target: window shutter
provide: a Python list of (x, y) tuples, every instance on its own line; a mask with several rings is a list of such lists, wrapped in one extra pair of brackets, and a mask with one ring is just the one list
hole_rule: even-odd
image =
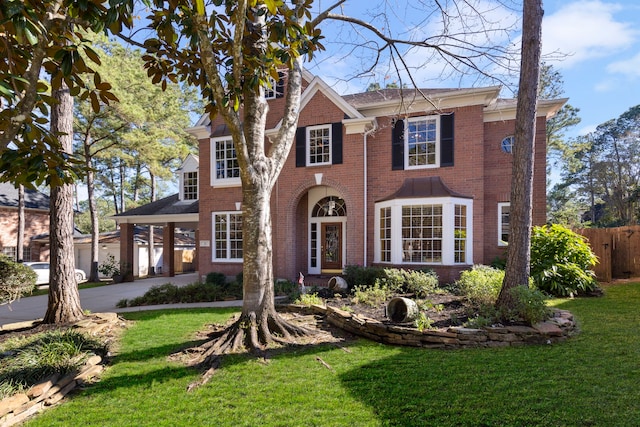
[(338, 122), (332, 124), (332, 129), (331, 133), (332, 139), (332, 164), (343, 164), (343, 128), (342, 123)]
[(276, 98), (280, 98), (284, 97), (284, 89), (285, 91), (284, 82), (284, 73), (280, 72), (278, 74), (279, 77), (277, 82), (276, 83)]
[(296, 155), (296, 167), (306, 167), (306, 127), (299, 127), (296, 132), (296, 147), (295, 151)]
[(398, 119), (392, 129), (392, 170), (404, 170), (404, 120)]
[(454, 114), (453, 113), (446, 115), (440, 115), (440, 167), (447, 167), (454, 166)]

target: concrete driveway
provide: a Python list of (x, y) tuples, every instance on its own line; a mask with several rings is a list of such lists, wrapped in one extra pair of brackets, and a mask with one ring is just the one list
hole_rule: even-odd
[[(197, 282), (199, 278), (198, 273), (190, 273), (169, 277), (156, 277), (140, 279), (130, 282), (80, 290), (80, 297), (82, 309), (95, 313), (100, 312), (124, 312), (159, 309), (187, 307), (218, 307), (241, 306), (243, 301), (223, 301), (207, 303), (183, 304), (173, 304), (154, 306), (135, 307), (120, 309), (116, 307), (117, 302), (125, 298), (130, 299), (142, 295), (152, 286), (170, 283), (181, 286)], [(46, 312), (48, 295), (23, 298), (9, 305), (0, 305), (0, 326), (12, 323), (43, 318)]]

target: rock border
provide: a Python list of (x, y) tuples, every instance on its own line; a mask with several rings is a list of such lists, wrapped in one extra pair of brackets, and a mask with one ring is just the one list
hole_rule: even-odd
[(572, 313), (566, 310), (552, 309), (552, 316), (547, 320), (532, 326), (510, 325), (505, 326), (501, 325), (478, 328), (450, 327), (445, 330), (423, 330), (368, 318), (333, 307), (317, 305), (308, 306), (288, 305), (289, 310), (321, 315), (325, 317), (328, 323), (356, 335), (386, 344), (430, 348), (440, 348), (444, 349), (488, 347), (492, 348), (501, 347), (548, 344), (562, 342), (578, 332), (578, 328)]
[[(30, 417), (60, 402), (69, 393), (79, 387), (95, 381), (104, 370), (106, 361), (100, 355), (92, 355), (87, 359), (82, 367), (63, 376), (56, 374), (30, 387), (26, 392), (13, 395), (0, 401), (0, 427), (10, 427), (25, 421)], [(67, 327), (78, 329), (87, 335), (96, 336), (108, 329), (125, 327), (124, 320), (120, 319), (116, 313), (94, 313), (82, 320)], [(39, 320), (6, 325), (2, 329), (3, 333), (21, 331), (39, 325)]]

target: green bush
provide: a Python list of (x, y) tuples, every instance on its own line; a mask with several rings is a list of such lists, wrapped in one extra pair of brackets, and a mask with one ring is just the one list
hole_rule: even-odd
[(349, 265), (345, 267), (343, 276), (350, 289), (353, 289), (357, 286), (362, 286), (366, 287), (373, 286), (378, 278), (384, 277), (384, 269), (377, 267), (365, 267), (357, 265)]
[(36, 281), (36, 273), (28, 266), (18, 263), (3, 255), (0, 255), (0, 305), (10, 303), (18, 299), (24, 294), (34, 290)]
[(505, 272), (499, 269), (483, 265), (474, 265), (471, 270), (467, 270), (462, 272), (459, 280), (455, 282), (455, 287), (460, 294), (466, 297), (471, 304), (476, 307), (487, 306), (491, 306), (495, 304), (501, 288)]
[(353, 294), (353, 302), (357, 304), (359, 303), (375, 307), (385, 302), (390, 297), (393, 292), (387, 287), (378, 283), (377, 283), (372, 286), (355, 286)]
[(585, 238), (560, 225), (554, 224), (550, 226), (533, 227), (531, 243), (531, 275), (536, 286), (541, 290), (555, 296), (569, 296), (594, 290), (598, 287), (594, 272), (590, 269), (597, 263), (597, 258), (591, 250)]
[(546, 304), (546, 297), (541, 291), (525, 286), (517, 286), (510, 290), (515, 302), (515, 306), (505, 313), (501, 313), (501, 318), (510, 321), (523, 322), (532, 325), (542, 321), (548, 318), (550, 313), (550, 309)]
[(426, 296), (438, 292), (438, 276), (432, 270), (410, 270), (391, 268), (386, 268), (382, 270), (383, 276), (377, 279), (378, 283), (388, 288), (392, 292), (414, 293), (418, 298), (422, 298)]
[(217, 272), (212, 272), (207, 274), (205, 282), (209, 284), (215, 284), (220, 286), (224, 286), (225, 285), (227, 281), (226, 277), (223, 273)]
[(242, 285), (235, 282), (227, 283), (223, 284), (206, 282), (204, 283), (197, 282), (180, 287), (170, 283), (151, 287), (144, 295), (128, 300), (122, 300), (118, 302), (117, 306), (121, 308), (137, 306), (182, 303), (209, 302), (217, 301), (229, 298), (238, 299), (242, 299)]

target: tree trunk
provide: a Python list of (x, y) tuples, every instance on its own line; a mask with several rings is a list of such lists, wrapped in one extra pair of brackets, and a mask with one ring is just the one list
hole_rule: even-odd
[[(73, 245), (74, 216), (73, 207), (73, 184), (67, 184), (51, 188), (50, 223), (50, 275), (49, 294), (47, 310), (44, 319), (44, 323), (67, 323), (75, 321), (83, 317), (75, 273), (75, 267)], [(61, 86), (52, 88), (52, 93), (57, 102), (51, 112), (51, 132), (58, 135), (61, 147), (66, 153), (72, 154), (73, 132), (73, 101), (68, 88), (62, 79)]]
[(86, 178), (91, 227), (91, 264), (88, 281), (95, 282), (99, 281), (99, 274), (98, 270), (99, 258), (99, 218), (96, 200), (95, 197), (95, 180), (91, 151), (91, 145), (89, 142), (89, 138), (85, 139), (84, 149)]
[(16, 262), (20, 263), (24, 261), (24, 242), (25, 220), (25, 198), (24, 185), (20, 184), (18, 187), (18, 228), (16, 246)]
[(541, 42), (541, 25), (543, 14), (542, 0), (524, 1), (523, 10), (523, 26), (521, 64), (515, 127), (515, 145), (513, 151), (513, 171), (511, 191), (511, 206), (510, 215), (511, 233), (509, 237), (506, 272), (497, 303), (498, 309), (509, 309), (515, 305), (511, 290), (518, 286), (528, 286), (530, 267), (530, 257), (532, 214), (533, 170), (535, 141), (536, 113), (540, 66)]
[[(155, 276), (155, 257), (154, 248), (155, 244), (154, 239), (154, 226), (149, 224), (148, 239), (148, 276)], [(150, 171), (150, 184), (151, 188), (150, 201), (151, 202), (155, 201), (155, 176)]]

